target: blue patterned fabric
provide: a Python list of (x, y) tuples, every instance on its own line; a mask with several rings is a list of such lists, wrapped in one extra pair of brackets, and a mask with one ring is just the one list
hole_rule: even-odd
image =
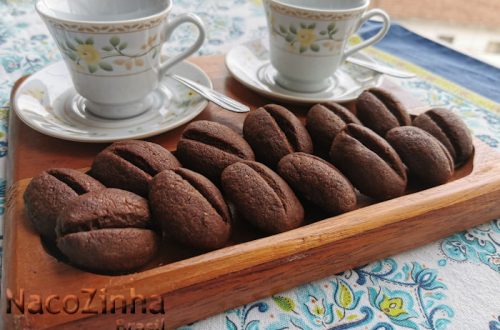
[[(185, 330), (236, 329), (252, 330), (309, 329), (500, 329), (500, 220), (495, 220), (408, 252), (316, 281), (234, 309), (181, 328)], [(392, 80), (425, 104), (450, 108), (462, 117), (475, 136), (496, 149), (500, 149), (500, 83), (499, 70), (427, 40), (399, 26), (393, 26), (388, 35), (377, 47), (366, 50), (367, 54), (388, 65), (415, 72), (419, 77), (407, 80)], [(32, 1), (0, 0), (0, 169), (4, 169), (8, 147), (6, 138), (10, 88), (19, 77), (36, 71), (61, 58), (45, 27), (34, 11)], [(266, 28), (261, 0), (175, 0), (175, 12), (196, 12), (202, 17), (208, 27), (208, 39), (199, 55), (224, 53), (234, 45), (265, 36)], [(193, 40), (193, 29), (184, 25), (166, 46), (170, 51), (181, 50)], [(5, 197), (5, 174), (0, 175), (0, 213), (3, 213)], [(376, 27), (375, 23), (367, 25), (361, 33), (363, 37), (369, 36)], [(389, 251), (391, 242), (382, 242)]]
[[(420, 66), (427, 69), (440, 76), (478, 93), (496, 102), (500, 102), (500, 69), (465, 55), (457, 51), (438, 44), (430, 40), (418, 35), (399, 25), (393, 24), (389, 33), (381, 42), (377, 44), (377, 48), (381, 49)], [(363, 38), (368, 38), (375, 34), (379, 29), (381, 23), (377, 22), (369, 22), (363, 26), (363, 29), (359, 32)]]

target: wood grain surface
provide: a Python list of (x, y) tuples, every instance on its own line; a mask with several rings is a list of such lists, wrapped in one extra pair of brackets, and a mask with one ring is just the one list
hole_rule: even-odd
[[(115, 329), (118, 322), (154, 322), (173, 328), (273, 294), (307, 282), (321, 278), (410, 249), (500, 216), (500, 155), (475, 139), (475, 156), (457, 171), (452, 181), (444, 185), (412, 193), (399, 198), (371, 205), (366, 200), (360, 209), (336, 217), (314, 222), (292, 231), (268, 237), (255, 233), (236, 237), (228, 247), (207, 254), (173, 246), (164, 246), (161, 251), (164, 258), (154, 261), (145, 270), (131, 275), (115, 276), (98, 275), (80, 270), (60, 260), (51, 247), (43, 244), (26, 217), (22, 197), (29, 178), (50, 167), (84, 168), (89, 166), (93, 158), (105, 145), (68, 142), (45, 136), (30, 129), (11, 112), (9, 138), (9, 180), (12, 184), (9, 190), (4, 229), (4, 253), (1, 308), (5, 329), (40, 329), (44, 328), (85, 329)], [(41, 314), (21, 313), (13, 306), (13, 313), (6, 313), (6, 293), (10, 291), (16, 299), (23, 288), (27, 305), (31, 294), (45, 299), (56, 294), (60, 299), (54, 302), (56, 309), (61, 307), (64, 298), (74, 294), (82, 304), (88, 300), (89, 294), (81, 289), (99, 289), (89, 308), (100, 310), (100, 314), (84, 313), (82, 305), (76, 313)], [(206, 71), (214, 83), (215, 88), (255, 108), (271, 101), (248, 90), (228, 76), (221, 56), (197, 58), (192, 60)], [(111, 307), (102, 313), (102, 305), (110, 306), (111, 296), (122, 295), (130, 302), (131, 289), (144, 296), (161, 295), (165, 305), (165, 314), (111, 312)], [(244, 115), (230, 113), (210, 104), (199, 117), (224, 123), (240, 131)], [(150, 139), (173, 150), (183, 127)], [(386, 82), (384, 86), (394, 91), (410, 109), (425, 109), (403, 91)], [(290, 106), (302, 119), (307, 108)]]

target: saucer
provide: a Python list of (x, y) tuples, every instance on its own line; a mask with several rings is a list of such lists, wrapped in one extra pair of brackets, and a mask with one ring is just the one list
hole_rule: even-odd
[[(149, 110), (137, 116), (131, 118), (116, 120), (105, 119), (94, 115), (86, 109), (84, 99), (75, 91), (68, 70), (62, 61), (53, 64), (30, 76), (19, 86), (14, 97), (14, 108), (19, 118), (31, 128), (49, 136), (72, 141), (101, 143), (127, 139), (136, 139), (148, 137), (171, 130), (191, 120), (204, 110), (208, 103), (205, 99), (171, 78), (164, 77), (156, 90), (152, 92), (153, 105)], [(196, 65), (186, 62), (181, 62), (173, 68), (171, 72), (195, 81), (205, 86), (212, 88), (212, 83), (207, 75)]]
[[(328, 101), (345, 102), (354, 100), (366, 89), (380, 85), (383, 75), (372, 70), (348, 63), (344, 63), (330, 78), (331, 83), (329, 88), (320, 92), (314, 93), (302, 93), (289, 90), (282, 87), (276, 83), (275, 78), (277, 72), (270, 63), (270, 56), (267, 43), (262, 40), (255, 40), (235, 47), (230, 50), (226, 56), (225, 61), (227, 68), (234, 78), (250, 89), (267, 97), (281, 101), (306, 104), (326, 102)], [(352, 56), (372, 63), (374, 61), (367, 56), (359, 53)]]

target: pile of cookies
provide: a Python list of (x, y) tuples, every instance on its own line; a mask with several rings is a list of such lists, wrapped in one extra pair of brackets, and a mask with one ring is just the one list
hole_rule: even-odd
[(462, 120), (447, 109), (431, 109), (412, 120), (400, 102), (387, 91), (375, 87), (363, 93), (356, 102), (356, 115), (337, 103), (316, 104), (308, 112), (305, 125), (291, 112), (282, 106), (270, 104), (249, 113), (244, 121), (243, 136), (223, 124), (207, 121), (196, 121), (189, 124), (183, 132), (174, 155), (160, 145), (143, 141), (124, 141), (115, 143), (98, 153), (88, 174), (70, 169), (50, 169), (32, 179), (24, 194), (26, 210), (33, 226), (44, 239), (55, 242), (58, 248), (74, 265), (97, 272), (110, 273), (127, 273), (141, 268), (155, 256), (162, 239), (172, 239), (182, 245), (204, 250), (213, 250), (225, 246), (230, 238), (234, 215), (268, 234), (280, 233), (301, 226), (304, 221), (304, 202), (314, 205), (328, 215), (335, 215), (353, 210), (357, 203), (357, 191), (378, 201), (394, 198), (404, 194), (410, 177), (429, 187), (447, 182), (456, 168), (473, 154), (473, 143), (469, 132)]

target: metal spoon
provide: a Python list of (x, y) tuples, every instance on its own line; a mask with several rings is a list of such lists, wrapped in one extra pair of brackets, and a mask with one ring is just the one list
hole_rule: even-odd
[(240, 113), (243, 113), (251, 111), (249, 107), (225, 95), (189, 79), (173, 74), (169, 74), (168, 76), (190, 88), (194, 91), (208, 100), (214, 103), (227, 110)]
[(346, 59), (347, 62), (360, 66), (368, 68), (377, 72), (385, 74), (399, 78), (412, 78), (416, 76), (416, 75), (408, 72), (392, 68), (376, 63), (374, 63), (355, 58), (350, 57)]

